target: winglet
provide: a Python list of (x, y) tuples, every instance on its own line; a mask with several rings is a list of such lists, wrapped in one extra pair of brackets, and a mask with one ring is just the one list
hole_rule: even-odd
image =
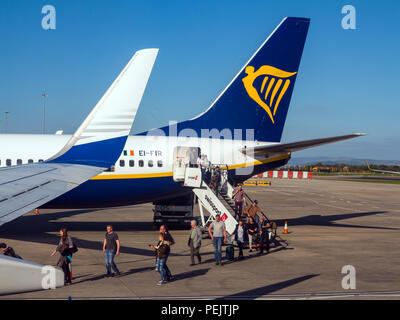
[(117, 160), (120, 155), (125, 144), (141, 101), (146, 86), (159, 49), (145, 49), (136, 52), (129, 62), (93, 109), (88, 116), (61, 151), (46, 161), (56, 163), (70, 163), (95, 166), (107, 168), (113, 165)]

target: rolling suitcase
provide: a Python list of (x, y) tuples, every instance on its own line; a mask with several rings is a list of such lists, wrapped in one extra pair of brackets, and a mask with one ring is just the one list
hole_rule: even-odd
[(234, 259), (234, 247), (232, 246), (227, 246), (226, 249), (226, 259), (230, 261), (233, 261)]

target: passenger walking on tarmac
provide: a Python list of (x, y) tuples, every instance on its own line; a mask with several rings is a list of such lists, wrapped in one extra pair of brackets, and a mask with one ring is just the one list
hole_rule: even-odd
[(235, 201), (235, 214), (237, 218), (238, 221), (241, 220), (243, 206), (245, 202), (245, 193), (242, 187), (242, 185), (240, 185), (233, 191), (232, 196)]
[[(209, 234), (213, 243), (215, 249), (214, 253), (215, 255), (216, 265), (218, 265), (222, 266), (222, 243), (227, 241), (226, 238), (226, 230), (225, 223), (220, 220), (220, 216), (218, 213), (216, 216), (216, 220), (212, 222), (208, 229)], [(210, 231), (213, 230), (213, 232)]]
[(247, 227), (242, 220), (239, 220), (238, 224), (234, 232), (235, 238), (235, 242), (236, 240), (239, 250), (239, 254), (238, 259), (241, 260), (243, 259), (243, 251), (244, 243), (247, 242), (248, 242), (249, 236), (248, 238)]
[(19, 259), (23, 259), (17, 254), (16, 254), (12, 247), (10, 247), (5, 243), (0, 243), (0, 248), (2, 251), (4, 256), (5, 255), (11, 257), (17, 258)]
[[(57, 265), (63, 269), (65, 277), (65, 281), (67, 284), (71, 284), (72, 276), (72, 257), (74, 246), (72, 239), (68, 234), (67, 229), (64, 228), (59, 231), (60, 236), (60, 240), (55, 250), (51, 254), (52, 258), (58, 251), (61, 255)], [(68, 278), (66, 275), (68, 272)]]
[(217, 166), (215, 169), (213, 174), (211, 178), (211, 183), (213, 186), (214, 191), (217, 197), (218, 197), (219, 190), (221, 181), (221, 175), (220, 168)]
[[(161, 225), (160, 228), (159, 232), (164, 234), (164, 239), (169, 242), (169, 246), (171, 246), (175, 244), (175, 242), (172, 236), (168, 230), (166, 225)], [(173, 277), (167, 265), (167, 261), (168, 257), (167, 257), (164, 265), (166, 273), (166, 281), (171, 281)]]
[(256, 242), (258, 229), (258, 225), (255, 221), (253, 217), (249, 217), (249, 221), (247, 226), (249, 242), (249, 252), (250, 252), (254, 251), (252, 249), (253, 241)]
[(120, 272), (116, 265), (114, 261), (114, 256), (119, 256), (120, 252), (120, 243), (119, 238), (117, 233), (113, 231), (113, 226), (111, 225), (107, 225), (107, 230), (103, 244), (103, 251), (105, 254), (105, 260), (107, 272), (106, 277), (113, 277), (114, 275), (111, 270), (114, 270), (116, 275), (120, 275)]
[(264, 244), (266, 247), (266, 252), (269, 253), (269, 233), (271, 225), (270, 224), (264, 217), (260, 217), (260, 250), (259, 254), (263, 254), (264, 250)]
[(195, 265), (195, 261), (194, 257), (196, 256), (198, 260), (198, 263), (201, 264), (200, 247), (201, 247), (202, 233), (200, 229), (197, 225), (197, 221), (192, 219), (191, 224), (191, 232), (190, 232), (188, 244), (190, 248), (191, 258), (191, 266)]
[(164, 233), (160, 232), (158, 241), (157, 245), (150, 245), (150, 247), (154, 248), (156, 251), (156, 257), (157, 255), (156, 264), (156, 269), (160, 274), (161, 279), (160, 280), (160, 281), (156, 284), (161, 285), (167, 282), (166, 280), (167, 278), (165, 265), (167, 259), (170, 252), (170, 245), (169, 241), (166, 241)]

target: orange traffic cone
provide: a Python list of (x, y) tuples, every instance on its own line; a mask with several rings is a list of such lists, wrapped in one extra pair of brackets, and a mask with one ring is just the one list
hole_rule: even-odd
[(285, 221), (284, 229), (283, 232), (284, 234), (288, 234), (288, 230), (287, 221)]

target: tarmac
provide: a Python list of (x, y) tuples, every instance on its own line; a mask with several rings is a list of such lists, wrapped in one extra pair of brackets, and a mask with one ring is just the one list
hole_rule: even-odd
[[(1, 296), (0, 299), (105, 299), (325, 299), (400, 299), (400, 185), (327, 180), (322, 179), (302, 180), (272, 179), (272, 186), (245, 187), (251, 199), (257, 199), (269, 219), (277, 222), (281, 245), (271, 248), (270, 254), (262, 255), (245, 250), (245, 259), (241, 261), (225, 261), (223, 266), (215, 266), (212, 242), (207, 238), (203, 239), (201, 251), (204, 263), (191, 266), (188, 246), (189, 229), (170, 229), (176, 242), (167, 263), (174, 276), (173, 281), (162, 286), (156, 285), (160, 278), (155, 269), (154, 250), (147, 245), (157, 243), (157, 232), (152, 229), (152, 204), (113, 208), (86, 210), (41, 210), (37, 216), (32, 212), (0, 227), (0, 242), (5, 242), (25, 259), (46, 265), (55, 265), (59, 258), (49, 256), (59, 241), (58, 230), (66, 227), (80, 250), (73, 256), (73, 284), (63, 288)], [(121, 241), (121, 255), (114, 260), (122, 273), (120, 277), (104, 278), (105, 266), (102, 245), (106, 227), (111, 222)], [(346, 274), (342, 273), (342, 267), (352, 265), (356, 271), (356, 289), (343, 289), (342, 281)], [(283, 226), (287, 220), (289, 233), (283, 235)]]

